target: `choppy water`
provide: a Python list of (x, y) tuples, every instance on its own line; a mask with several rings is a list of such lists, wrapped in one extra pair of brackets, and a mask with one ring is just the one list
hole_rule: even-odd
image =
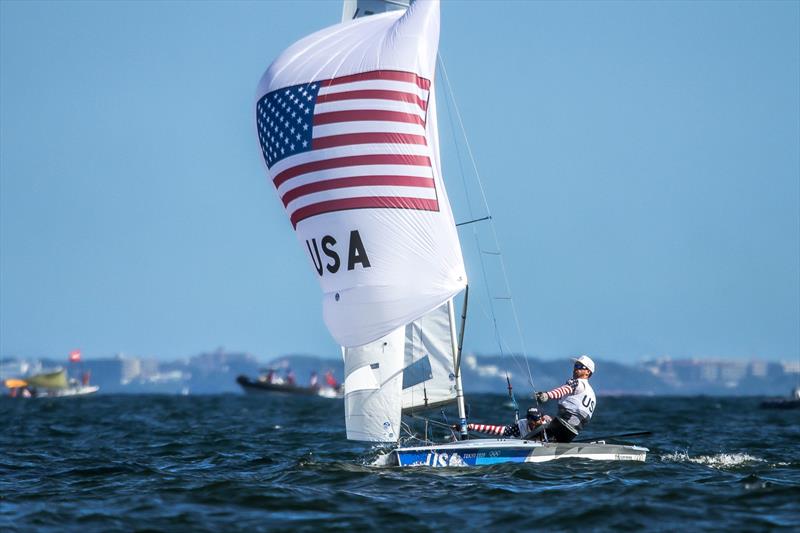
[[(367, 445), (345, 441), (342, 401), (317, 398), (100, 396), (57, 400), (0, 400), (0, 530), (267, 530), (381, 528), (422, 531), (522, 528), (556, 530), (616, 529), (767, 530), (800, 528), (800, 411), (760, 411), (756, 399), (679, 398), (601, 398), (593, 421), (584, 436), (648, 429), (655, 434), (635, 441), (652, 449), (645, 463), (568, 460), (543, 464), (505, 465), (467, 469), (404, 469), (369, 466), (380, 453)], [(501, 397), (481, 396), (470, 398), (473, 421), (506, 422), (511, 415)]]

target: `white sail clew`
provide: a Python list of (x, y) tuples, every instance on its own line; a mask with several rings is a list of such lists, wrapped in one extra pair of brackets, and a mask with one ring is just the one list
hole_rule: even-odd
[(452, 298), (468, 283), (460, 246), (441, 171), (434, 85), (439, 33), (439, 1), (417, 1), (406, 9), (357, 18), (314, 33), (291, 46), (275, 60), (260, 80), (255, 103), (256, 127), (265, 167), (323, 291), (323, 318), (334, 339), (345, 348), (345, 403), (348, 438), (372, 441), (398, 441), (401, 410), (435, 406), (455, 399), (458, 378), (454, 376)]

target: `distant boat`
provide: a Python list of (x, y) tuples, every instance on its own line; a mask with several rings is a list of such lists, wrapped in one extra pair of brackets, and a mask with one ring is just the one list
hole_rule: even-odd
[(50, 372), (36, 374), (25, 378), (7, 379), (4, 384), (9, 390), (9, 396), (19, 398), (51, 398), (81, 396), (95, 393), (99, 390), (99, 386), (94, 386), (87, 383), (80, 383), (74, 379), (68, 379), (66, 368)]
[(791, 396), (788, 398), (778, 398), (765, 400), (760, 403), (760, 407), (764, 409), (791, 409), (800, 408), (800, 387), (795, 387), (792, 392)]
[(256, 379), (252, 379), (247, 376), (239, 375), (236, 380), (246, 394), (298, 395), (303, 396), (317, 396), (329, 398), (342, 398), (341, 388), (301, 386), (283, 381), (281, 382), (272, 382), (263, 375)]

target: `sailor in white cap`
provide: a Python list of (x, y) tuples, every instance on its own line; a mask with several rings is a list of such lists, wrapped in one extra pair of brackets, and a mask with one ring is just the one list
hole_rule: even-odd
[(558, 399), (558, 414), (546, 427), (546, 432), (549, 440), (557, 442), (571, 442), (588, 422), (591, 418), (596, 405), (596, 396), (588, 380), (593, 374), (596, 366), (590, 357), (583, 355), (574, 360), (573, 377), (563, 385), (547, 392), (539, 392), (535, 395), (538, 402), (543, 403), (553, 399)]

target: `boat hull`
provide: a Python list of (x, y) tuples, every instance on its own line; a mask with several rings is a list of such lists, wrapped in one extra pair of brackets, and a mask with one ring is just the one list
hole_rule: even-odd
[(282, 396), (289, 395), (312, 396), (317, 396), (329, 398), (341, 398), (341, 394), (333, 389), (317, 387), (302, 387), (285, 383), (281, 384), (276, 384), (253, 380), (245, 376), (238, 376), (237, 382), (246, 394), (263, 395), (277, 395)]
[(481, 466), (508, 463), (537, 463), (570, 458), (610, 461), (645, 461), (648, 449), (637, 446), (600, 443), (546, 443), (513, 439), (476, 439), (429, 446), (399, 448), (391, 452), (388, 462), (402, 467), (413, 466), (445, 467), (452, 466)]
[(89, 386), (70, 387), (65, 389), (43, 390), (38, 392), (32, 397), (36, 398), (56, 398), (73, 397), (89, 395), (98, 392), (100, 386)]

